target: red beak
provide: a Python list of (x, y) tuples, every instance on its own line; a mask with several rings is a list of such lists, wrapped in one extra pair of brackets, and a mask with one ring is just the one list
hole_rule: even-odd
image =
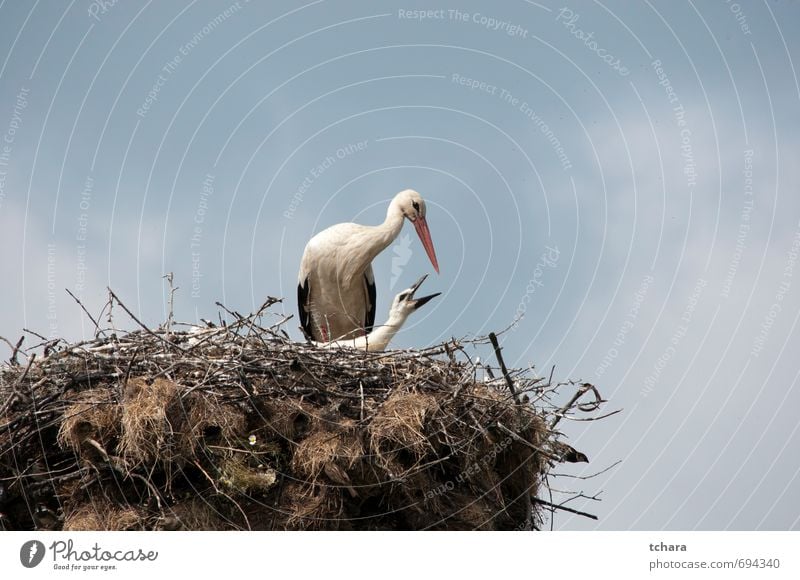
[(425, 217), (418, 217), (412, 222), (428, 256), (437, 274), (439, 273), (439, 268), (431, 236)]

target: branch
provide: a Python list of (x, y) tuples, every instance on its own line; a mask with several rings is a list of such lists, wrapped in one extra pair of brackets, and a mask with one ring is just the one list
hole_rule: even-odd
[(509, 390), (517, 403), (519, 402), (517, 396), (516, 389), (512, 380), (509, 375), (507, 368), (501, 354), (501, 349), (498, 342), (496, 334), (493, 332), (489, 332), (489, 338), (494, 349), (494, 351)]
[(171, 332), (171, 328), (174, 320), (174, 295), (178, 288), (173, 286), (174, 278), (173, 272), (169, 272), (169, 273), (163, 276), (168, 282), (170, 291), (169, 294), (169, 311), (168, 318), (166, 324), (166, 332), (168, 338)]
[(95, 326), (95, 336), (98, 336), (98, 333), (102, 332), (97, 321), (95, 319), (88, 311), (82, 303), (69, 289), (65, 288), (66, 291), (77, 303)]
[(495, 425), (503, 431), (517, 441), (528, 447), (536, 452), (541, 454), (555, 461), (560, 462), (560, 458), (534, 445), (498, 421)]
[(591, 404), (592, 408), (581, 406), (583, 410), (587, 411), (597, 409), (602, 401), (602, 400), (595, 386), (589, 383), (583, 383), (569, 401), (557, 412), (555, 417), (550, 426), (551, 429), (555, 427), (565, 415), (584, 394), (590, 390), (594, 392), (595, 396), (595, 401)]
[(592, 474), (585, 476), (581, 476), (569, 474), (565, 474), (555, 473), (549, 474), (555, 477), (564, 477), (582, 480), (587, 480), (599, 476), (615, 467), (620, 464), (623, 460), (618, 460), (602, 470)]
[(12, 343), (5, 338), (0, 335), (0, 340), (5, 342), (11, 347), (12, 351), (11, 355), (9, 359), (9, 364), (12, 366), (18, 366), (19, 364), (17, 357), (20, 348), (24, 340), (24, 335), (22, 335), (16, 344), (16, 345)]
[(553, 509), (557, 509), (565, 511), (595, 520), (598, 520), (598, 516), (584, 512), (567, 507), (559, 504), (555, 504), (539, 498), (535, 497), (531, 497), (531, 500), (539, 504), (549, 507)]
[(127, 308), (110, 288), (107, 288), (111, 296), (135, 322), (147, 332), (158, 340), (163, 342), (169, 346), (174, 348), (182, 352), (186, 351), (178, 345), (173, 343), (161, 336), (155, 333), (144, 324)]

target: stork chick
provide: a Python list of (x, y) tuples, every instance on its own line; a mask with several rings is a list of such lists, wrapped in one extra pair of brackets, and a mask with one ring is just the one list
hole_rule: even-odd
[(432, 299), (442, 293), (437, 293), (419, 298), (414, 298), (415, 292), (427, 277), (427, 273), (419, 279), (414, 285), (396, 295), (391, 306), (388, 319), (383, 325), (377, 326), (367, 335), (348, 340), (341, 340), (324, 343), (315, 343), (320, 346), (336, 348), (347, 347), (359, 349), (371, 352), (384, 351), (389, 343), (405, 322), (410, 315)]

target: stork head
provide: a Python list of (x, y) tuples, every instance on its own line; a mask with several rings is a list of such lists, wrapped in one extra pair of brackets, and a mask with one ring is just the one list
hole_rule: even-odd
[(393, 200), (392, 206), (396, 206), (409, 221), (413, 224), (427, 254), (436, 272), (439, 273), (439, 268), (431, 236), (426, 219), (426, 205), (419, 193), (411, 189), (407, 189), (397, 194)]
[(435, 297), (442, 293), (437, 293), (419, 298), (415, 298), (415, 292), (427, 277), (427, 273), (419, 279), (414, 285), (396, 295), (392, 304), (390, 312), (391, 317), (395, 316), (405, 320), (410, 314), (418, 309)]

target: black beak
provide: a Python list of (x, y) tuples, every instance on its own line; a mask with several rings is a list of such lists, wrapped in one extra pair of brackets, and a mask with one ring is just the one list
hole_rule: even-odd
[(440, 292), (413, 300), (412, 301), (415, 310), (421, 307), (432, 299), (440, 295)]
[(425, 274), (414, 283), (409, 289), (411, 291), (410, 296), (413, 297), (414, 292), (418, 289), (428, 276), (428, 274)]
[(410, 293), (408, 299), (413, 305), (415, 310), (421, 307), (432, 299), (440, 295), (442, 293), (437, 293), (416, 299), (413, 298), (414, 294), (416, 291), (426, 279), (428, 275), (426, 274), (414, 283), (410, 289)]

